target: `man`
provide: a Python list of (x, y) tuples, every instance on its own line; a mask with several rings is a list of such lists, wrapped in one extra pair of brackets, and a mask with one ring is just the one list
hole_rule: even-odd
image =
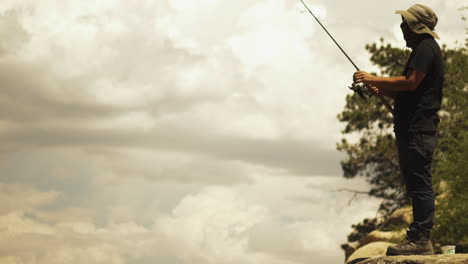
[(394, 112), (394, 129), (396, 137), (399, 159), (400, 170), (405, 183), (407, 195), (411, 197), (413, 213), (413, 221), (410, 225), (405, 242), (387, 249), (387, 255), (426, 255), (433, 254), (433, 250), (430, 235), (433, 224), (435, 207), (434, 202), (434, 193), (432, 185), (431, 165), (436, 143), (436, 132), (439, 121), (437, 113), (441, 106), (443, 81), (443, 64), (441, 50), (434, 38), (440, 39), (434, 31), (438, 19), (435, 13), (428, 7), (416, 3), (406, 11), (396, 11), (397, 14), (401, 14), (403, 21), (400, 26), (407, 46), (413, 50), (404, 69), (402, 76), (392, 77), (385, 77), (375, 76), (363, 71), (359, 71), (354, 74), (354, 81), (366, 84), (378, 96), (386, 96), (395, 99)]

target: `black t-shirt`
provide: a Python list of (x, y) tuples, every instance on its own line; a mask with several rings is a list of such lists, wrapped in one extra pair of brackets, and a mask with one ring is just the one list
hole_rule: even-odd
[(425, 77), (415, 91), (410, 91), (398, 92), (395, 99), (395, 105), (394, 126), (395, 132), (405, 133), (410, 132), (429, 132), (431, 133), (436, 131), (439, 120), (437, 113), (441, 106), (444, 70), (441, 49), (433, 37), (429, 36), (422, 40), (412, 52), (403, 73), (405, 77), (410, 68), (426, 74)]

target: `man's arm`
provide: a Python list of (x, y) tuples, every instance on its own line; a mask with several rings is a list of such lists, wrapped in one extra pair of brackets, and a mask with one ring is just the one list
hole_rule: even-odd
[(376, 86), (371, 85), (367, 85), (367, 86), (373, 94), (380, 97), (381, 96), (390, 97), (388, 98), (395, 99), (396, 97), (397, 92), (391, 91), (386, 91), (381, 89)]
[(390, 92), (390, 95), (395, 95), (396, 92), (407, 91), (415, 91), (422, 81), (426, 75), (426, 74), (417, 70), (410, 69), (406, 76), (388, 77), (375, 76), (363, 71), (359, 71), (355, 72), (354, 77), (355, 82), (361, 82), (367, 85), (372, 85), (377, 87), (382, 90), (383, 94)]

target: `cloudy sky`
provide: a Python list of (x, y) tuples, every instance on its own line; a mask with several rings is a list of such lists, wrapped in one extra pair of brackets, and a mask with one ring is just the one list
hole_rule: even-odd
[[(366, 191), (369, 187), (363, 179), (346, 180), (342, 177), (339, 162), (345, 156), (334, 149), (343, 127), (335, 118), (342, 109), (354, 69), (299, 2), (294, 0), (160, 0), (148, 1), (102, 0), (97, 1), (55, 0), (1, 0), (0, 14), (0, 263), (12, 264), (29, 263), (227, 264), (250, 263), (288, 264), (305, 263), (341, 263), (344, 257), (339, 245), (345, 241), (351, 224), (375, 215), (379, 200), (362, 196), (348, 204), (353, 194), (336, 191), (344, 187)], [(393, 11), (407, 8), (414, 3), (402, 0), (386, 1), (345, 1), (315, 0), (307, 2), (361, 68), (373, 70), (363, 46), (382, 37), (398, 46), (405, 46), (399, 28), (400, 18)], [(465, 38), (459, 7), (467, 3), (462, 0), (419, 1), (433, 8), (439, 16), (438, 32), (442, 43), (452, 46)]]

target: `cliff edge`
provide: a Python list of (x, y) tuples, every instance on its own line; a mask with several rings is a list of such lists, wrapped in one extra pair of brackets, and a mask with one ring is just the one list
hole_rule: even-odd
[(468, 254), (459, 254), (447, 255), (437, 254), (439, 255), (423, 256), (384, 256), (365, 259), (356, 259), (347, 263), (358, 264), (468, 264)]

